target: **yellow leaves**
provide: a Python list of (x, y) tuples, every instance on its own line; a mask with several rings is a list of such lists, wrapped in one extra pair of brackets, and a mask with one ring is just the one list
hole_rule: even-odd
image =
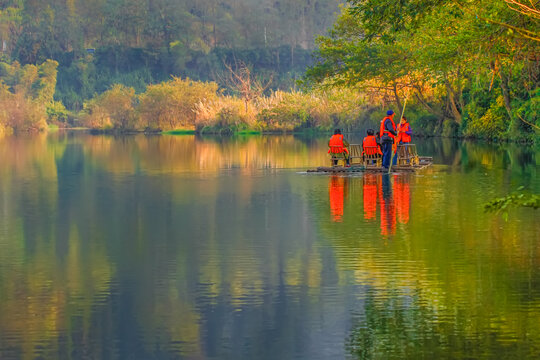
[(116, 84), (109, 90), (88, 102), (84, 104), (86, 112), (82, 119), (86, 125), (92, 128), (108, 129), (109, 128), (122, 128), (126, 129), (135, 128), (133, 103), (135, 98), (135, 89)]
[[(52, 101), (56, 83), (56, 68), (59, 63), (49, 60), (39, 66), (31, 65), (26, 65), (22, 67), (16, 62), (12, 64), (1, 63), (3, 77), (0, 77), (0, 122), (3, 128), (10, 128), (16, 130), (33, 130), (42, 131), (47, 129), (46, 116), (46, 104)], [(9, 88), (6, 84), (10, 84)]]
[(193, 81), (189, 79), (174, 78), (164, 83), (148, 86), (147, 91), (139, 97), (140, 103), (138, 110), (141, 122), (147, 126), (155, 129), (168, 130), (172, 130), (179, 126), (194, 126), (196, 121), (196, 115), (197, 105), (202, 101), (208, 101), (216, 98), (218, 87), (216, 83), (206, 83)]

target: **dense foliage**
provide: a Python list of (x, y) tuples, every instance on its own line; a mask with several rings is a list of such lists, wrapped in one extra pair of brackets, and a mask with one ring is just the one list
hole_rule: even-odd
[(29, 65), (22, 66), (17, 62), (10, 64), (0, 62), (0, 133), (7, 132), (14, 130), (41, 130), (47, 128), (47, 111), (48, 107), (54, 107), (53, 97), (56, 83), (56, 69), (58, 64), (54, 61), (48, 60), (39, 66)]
[(0, 47), (5, 57), (23, 64), (34, 64), (53, 59), (59, 63), (58, 86), (55, 98), (71, 109), (80, 110), (86, 100), (118, 83), (135, 88), (138, 93), (144, 91), (147, 84), (169, 80), (173, 76), (205, 81), (219, 81), (219, 74), (225, 70), (224, 64), (240, 60), (253, 66), (258, 73), (275, 73), (273, 86), (289, 89), (311, 61), (310, 57), (314, 35), (324, 33), (334, 20), (340, 0), (281, 1), (263, 0), (90, 0), (83, 1), (65, 0), (1, 0), (0, 5)]
[[(49, 0), (0, 0), (0, 33), (1, 55), (6, 67), (26, 69), (48, 65), (49, 90), (47, 100), (35, 97), (36, 86), (22, 92), (26, 79), (2, 72), (0, 78), (4, 85), (1, 98), (5, 105), (0, 130), (44, 128), (46, 116), (52, 124), (82, 125), (102, 129), (135, 130), (163, 130), (179, 128), (212, 131), (286, 131), (310, 128), (328, 129), (335, 126), (358, 129), (376, 125), (388, 106), (399, 112), (405, 107), (416, 135), (434, 135), (526, 139), (536, 138), (540, 115), (540, 13), (535, 6), (518, 0), (404, 0), (349, 0), (327, 37), (319, 37), (315, 64), (308, 69), (304, 82), (311, 91), (321, 86), (321, 91), (283, 93), (295, 87), (295, 81), (312, 62), (311, 55), (314, 35), (324, 33), (333, 20), (340, 0), (325, 1), (185, 0), (93, 0), (84, 2)], [(23, 87), (15, 88), (13, 84), (20, 81)]]
[(373, 95), (375, 103), (393, 107), (401, 111), (407, 98), (409, 102), (407, 111), (418, 129), (431, 124), (430, 132), (434, 134), (454, 135), (460, 133), (470, 137), (499, 138), (503, 137), (530, 138), (540, 123), (540, 57), (540, 14), (536, 9), (516, 0), (482, 0), (478, 1), (440, 0), (395, 1), (391, 0), (349, 0), (349, 6), (345, 7), (329, 36), (319, 38), (318, 61), (307, 73), (306, 82), (320, 86), (341, 86), (358, 87)]

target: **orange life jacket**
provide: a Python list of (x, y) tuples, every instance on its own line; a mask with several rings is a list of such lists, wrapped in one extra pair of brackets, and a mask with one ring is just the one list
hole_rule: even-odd
[(395, 137), (394, 135), (385, 129), (385, 123), (386, 119), (389, 119), (391, 122), (393, 130), (395, 131), (396, 127), (394, 122), (390, 116), (385, 116), (381, 122), (380, 129), (380, 133), (381, 139), (385, 134), (387, 135), (394, 139)]
[(382, 153), (378, 146), (376, 139), (376, 137), (372, 135), (368, 135), (370, 136), (366, 136), (363, 140), (363, 154), (370, 155), (377, 154), (382, 154)]
[(405, 133), (406, 131), (410, 131), (410, 127), (408, 122), (404, 123), (406, 124), (398, 124), (398, 134), (397, 141), (395, 142), (400, 143), (400, 142), (404, 143), (408, 143), (411, 142), (411, 136)]
[(347, 149), (344, 148), (343, 138), (344, 140), (344, 138), (342, 134), (335, 134), (330, 138), (329, 142), (329, 146), (330, 148), (328, 152), (329, 153), (338, 153), (347, 152)]

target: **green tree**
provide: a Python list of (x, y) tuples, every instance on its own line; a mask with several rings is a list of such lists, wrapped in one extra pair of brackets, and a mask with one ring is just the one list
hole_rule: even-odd
[[(383, 104), (388, 89), (408, 88), (401, 95), (410, 91), (416, 102), (437, 117), (440, 125), (446, 119), (452, 122), (447, 133), (468, 127), (466, 119), (473, 117), (480, 118), (490, 111), (500, 111), (499, 93), (503, 100), (502, 105), (507, 114), (502, 121), (503, 127), (493, 127), (494, 132), (488, 132), (488, 137), (499, 136), (507, 133), (514, 137), (530, 131), (515, 113), (515, 106), (531, 100), (531, 92), (538, 88), (540, 69), (534, 55), (538, 53), (538, 42), (511, 28), (527, 27), (534, 32), (539, 30), (538, 21), (531, 16), (517, 15), (503, 0), (493, 1), (461, 2), (450, 0), (394, 1), (350, 0), (351, 7), (345, 7), (329, 36), (318, 39), (317, 64), (307, 71), (306, 80), (317, 85), (359, 86), (365, 89), (375, 86), (381, 95)], [(400, 92), (395, 90), (394, 101), (397, 107), (401, 109)], [(479, 99), (488, 100), (480, 104)], [(501, 91), (493, 91), (498, 86)], [(482, 106), (469, 106), (474, 103)]]

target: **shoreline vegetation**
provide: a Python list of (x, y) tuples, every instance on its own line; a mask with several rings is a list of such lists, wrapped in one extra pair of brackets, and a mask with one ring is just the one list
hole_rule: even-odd
[[(376, 129), (387, 108), (360, 91), (351, 87), (316, 89), (308, 91), (271, 91), (253, 90), (252, 94), (228, 95), (214, 82), (205, 82), (176, 78), (161, 83), (149, 85), (143, 93), (136, 94), (135, 89), (119, 84), (87, 101), (80, 112), (68, 111), (62, 103), (54, 100), (57, 62), (49, 60), (40, 65), (27, 65), (0, 63), (0, 135), (24, 131), (55, 131), (59, 129), (87, 129), (93, 133), (158, 133), (170, 135), (202, 134), (241, 135), (296, 133), (326, 133), (337, 127), (342, 128), (344, 132), (360, 132), (369, 127)], [(483, 136), (475, 133), (468, 128), (461, 132), (448, 125), (448, 120), (442, 121), (425, 111), (412, 100), (407, 106), (407, 116), (418, 138), (435, 136), (469, 138), (503, 141), (517, 140), (527, 142), (535, 141), (536, 136), (514, 139), (502, 132), (495, 136)]]

